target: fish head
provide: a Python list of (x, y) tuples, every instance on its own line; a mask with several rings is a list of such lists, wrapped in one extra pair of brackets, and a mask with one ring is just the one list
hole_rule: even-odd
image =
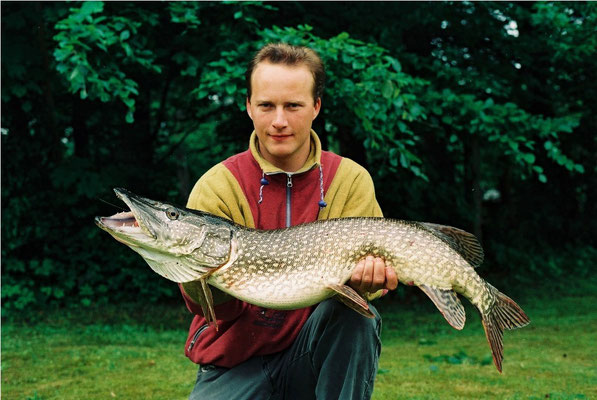
[(230, 243), (230, 230), (215, 223), (213, 219), (219, 219), (208, 214), (149, 199), (136, 195), (125, 189), (117, 188), (113, 191), (129, 207), (130, 211), (118, 213), (109, 217), (96, 217), (95, 221), (96, 225), (110, 234), (117, 240), (125, 244), (138, 253), (154, 268), (155, 264), (168, 265), (174, 263), (210, 267), (218, 266), (224, 262), (228, 256)]

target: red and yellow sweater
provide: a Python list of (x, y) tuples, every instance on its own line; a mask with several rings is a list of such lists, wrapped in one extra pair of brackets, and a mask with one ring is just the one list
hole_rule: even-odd
[[(190, 194), (187, 207), (204, 211), (227, 218), (244, 226), (261, 229), (274, 229), (324, 219), (357, 216), (383, 216), (376, 199), (373, 182), (368, 172), (351, 160), (326, 151), (322, 151), (320, 141), (312, 130), (310, 154), (303, 168), (291, 174), (276, 168), (259, 154), (255, 132), (251, 135), (249, 149), (214, 166), (201, 177)], [(215, 306), (215, 314), (218, 319), (219, 331), (207, 326), (195, 296), (197, 283), (191, 282), (180, 286), (187, 308), (194, 314), (184, 352), (193, 362), (200, 364), (212, 364), (223, 367), (232, 367), (254, 356), (271, 354), (284, 350), (292, 344), (314, 307), (288, 311), (270, 310), (233, 299)], [(322, 182), (326, 206), (320, 209)], [(269, 182), (263, 186), (262, 178)]]

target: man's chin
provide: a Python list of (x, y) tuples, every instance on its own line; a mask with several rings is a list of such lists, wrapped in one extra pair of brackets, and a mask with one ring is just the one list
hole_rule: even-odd
[(272, 156), (279, 157), (283, 157), (287, 156), (293, 152), (294, 148), (294, 141), (292, 137), (290, 137), (283, 140), (276, 140), (270, 139), (266, 145), (266, 149)]
[(267, 152), (269, 157), (277, 162), (285, 162), (291, 157), (295, 154), (296, 150), (293, 146), (286, 144), (282, 144), (276, 143), (267, 147)]
[(275, 148), (270, 150), (273, 150), (268, 152), (274, 159), (281, 160), (279, 161), (285, 160), (293, 154), (292, 150), (288, 148), (278, 149)]

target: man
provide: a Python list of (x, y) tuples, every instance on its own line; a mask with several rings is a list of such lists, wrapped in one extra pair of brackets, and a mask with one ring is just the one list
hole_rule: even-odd
[[(275, 229), (322, 219), (355, 216), (381, 216), (382, 212), (375, 198), (373, 183), (368, 173), (353, 161), (322, 150), (319, 139), (310, 126), (320, 111), (325, 73), (319, 55), (310, 49), (274, 43), (260, 50), (250, 64), (247, 73), (247, 111), (255, 127), (250, 139), (249, 150), (234, 156), (215, 166), (202, 176), (193, 189), (187, 206), (225, 217), (245, 226), (263, 229)], [(376, 319), (365, 318), (332, 298), (310, 308), (288, 311), (269, 310), (242, 302), (214, 289), (214, 300), (219, 329), (208, 327), (198, 304), (200, 297), (199, 284), (192, 282), (180, 286), (189, 311), (195, 313), (186, 346), (186, 355), (200, 367), (191, 399), (362, 399), (371, 397), (381, 343), (379, 337), (382, 322), (372, 306)], [(369, 256), (356, 265), (349, 285), (366, 296), (384, 289), (395, 289), (398, 282), (394, 270), (380, 259)]]

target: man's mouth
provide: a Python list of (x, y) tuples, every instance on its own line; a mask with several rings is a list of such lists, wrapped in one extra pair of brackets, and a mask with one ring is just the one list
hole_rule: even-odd
[(293, 136), (291, 135), (293, 134), (283, 135), (275, 135), (271, 134), (269, 135), (273, 140), (280, 141), (285, 140)]

